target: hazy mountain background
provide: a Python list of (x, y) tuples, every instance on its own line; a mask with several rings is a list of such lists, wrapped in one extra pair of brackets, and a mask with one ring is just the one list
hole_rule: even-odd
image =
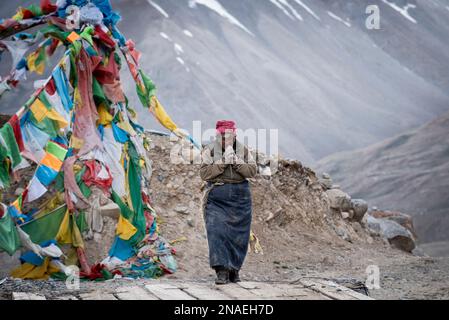
[(317, 167), (320, 171), (326, 171), (355, 197), (369, 198), (371, 206), (378, 206), (383, 209), (398, 210), (413, 214), (420, 243), (433, 243), (440, 248), (445, 244), (445, 254), (449, 254), (449, 141), (449, 112), (422, 127), (360, 150), (340, 153), (328, 157), (320, 161)]
[[(201, 119), (204, 129), (213, 127), (217, 119), (234, 118), (242, 128), (278, 128), (281, 153), (333, 174), (335, 181), (346, 189), (380, 207), (403, 210), (411, 214), (425, 213), (416, 221), (423, 241), (447, 241), (449, 232), (439, 223), (448, 217), (447, 169), (448, 157), (444, 123), (449, 109), (449, 0), (179, 0), (111, 0), (123, 18), (120, 28), (127, 38), (132, 38), (143, 53), (141, 64), (158, 86), (160, 99), (177, 123), (188, 130), (192, 130), (192, 121)], [(31, 91), (32, 80), (13, 93), (8, 93), (0, 101), (1, 112), (12, 113), (24, 102)], [(139, 107), (130, 76), (124, 72), (123, 84), (133, 103), (140, 111), (141, 123), (150, 128), (160, 129), (148, 113)], [(367, 6), (375, 4), (380, 8), (380, 30), (368, 30), (365, 25)], [(11, 16), (19, 4), (26, 5), (37, 1), (2, 1), (0, 8), (2, 18)], [(0, 66), (1, 75), (10, 68), (6, 54)], [(368, 149), (336, 156), (331, 154), (356, 150), (362, 148)], [(392, 140), (381, 141), (399, 135)]]

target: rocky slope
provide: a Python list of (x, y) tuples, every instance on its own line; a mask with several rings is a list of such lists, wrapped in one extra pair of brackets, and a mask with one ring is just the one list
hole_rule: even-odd
[[(112, 0), (113, 5), (121, 14), (123, 18), (120, 28), (127, 37), (134, 39), (143, 53), (142, 64), (158, 85), (161, 99), (180, 126), (192, 131), (192, 120), (202, 120), (203, 129), (212, 127), (218, 118), (233, 118), (243, 128), (278, 128), (282, 154), (309, 163), (335, 152), (360, 148), (423, 124), (448, 110), (449, 67), (444, 62), (449, 60), (449, 45), (447, 41), (449, 11), (444, 0), (394, 0), (389, 1), (355, 0), (346, 1), (330, 0), (163, 0)], [(24, 91), (12, 93), (0, 102), (3, 112), (14, 112), (25, 99), (33, 84), (23, 84)], [(369, 30), (365, 27), (366, 7), (373, 4), (380, 6), (381, 30)], [(11, 15), (17, 5), (36, 2), (29, 0), (11, 2), (3, 1), (0, 5), (2, 16)], [(125, 74), (124, 84), (133, 104), (138, 105), (131, 79)], [(147, 127), (153, 127), (155, 123), (142, 111), (142, 122)], [(2, 75), (8, 68), (8, 58), (6, 54), (0, 69)], [(417, 8), (405, 6), (408, 2)]]
[[(258, 175), (251, 183), (253, 198), (253, 229), (261, 244), (264, 253), (255, 253), (253, 244), (243, 271), (243, 277), (258, 281), (279, 280), (292, 281), (302, 277), (316, 276), (342, 280), (353, 279), (364, 282), (367, 276), (366, 269), (372, 264), (380, 267), (381, 289), (370, 292), (374, 297), (388, 299), (427, 299), (448, 297), (445, 267), (449, 261), (445, 259), (437, 259), (414, 256), (394, 248), (386, 241), (367, 230), (365, 219), (359, 223), (343, 217), (340, 212), (331, 209), (332, 203), (322, 182), (313, 172), (298, 161), (280, 160), (279, 171), (271, 177)], [(153, 147), (150, 156), (153, 161), (154, 174), (151, 183), (152, 200), (160, 216), (161, 228), (164, 236), (171, 241), (176, 240), (175, 247), (178, 253), (179, 271), (171, 277), (179, 279), (213, 280), (213, 272), (209, 269), (207, 243), (201, 209), (202, 187), (203, 182), (199, 179), (198, 166), (190, 164), (178, 165), (170, 164), (170, 153), (173, 149), (173, 144), (165, 137), (151, 136)]]
[(447, 192), (449, 185), (449, 143), (447, 138), (449, 134), (449, 112), (441, 117), (416, 130), (408, 132), (361, 150), (333, 155), (320, 161), (317, 167), (318, 171), (327, 171), (337, 183), (352, 194), (369, 200), (370, 205), (385, 209), (402, 211), (413, 215), (420, 243), (439, 242), (440, 249), (449, 239), (449, 197)]

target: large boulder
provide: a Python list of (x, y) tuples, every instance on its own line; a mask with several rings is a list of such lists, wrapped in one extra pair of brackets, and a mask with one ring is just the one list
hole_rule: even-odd
[(411, 253), (416, 247), (415, 243), (415, 239), (412, 233), (406, 228), (401, 225), (395, 221), (384, 218), (376, 218), (368, 214), (367, 221), (367, 225), (369, 230), (374, 233), (379, 235), (388, 240), (391, 245), (401, 250)]
[(385, 211), (377, 210), (378, 209), (370, 211), (370, 215), (372, 216), (379, 219), (385, 219), (397, 222), (399, 224), (411, 232), (416, 239), (418, 237), (417, 236), (411, 216), (400, 212), (394, 211)]
[(356, 221), (357, 222), (361, 222), (363, 219), (368, 210), (368, 204), (365, 200), (359, 199), (355, 199), (351, 200), (351, 208), (353, 212), (353, 215), (352, 220)]
[(326, 193), (329, 199), (331, 208), (342, 212), (346, 212), (350, 210), (351, 208), (351, 197), (346, 193), (339, 189), (330, 189), (332, 190), (327, 190)]
[(332, 189), (333, 183), (333, 182), (329, 174), (325, 173), (323, 173), (321, 179), (320, 177), (319, 182), (323, 187), (326, 190)]

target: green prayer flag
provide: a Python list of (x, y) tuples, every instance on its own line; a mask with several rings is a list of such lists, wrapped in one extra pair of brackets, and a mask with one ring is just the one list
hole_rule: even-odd
[(130, 158), (128, 166), (128, 179), (130, 191), (130, 196), (132, 203), (133, 208), (135, 213), (133, 218), (132, 223), (139, 231), (135, 235), (140, 235), (139, 238), (141, 241), (145, 235), (146, 229), (146, 222), (144, 214), (143, 203), (141, 189), (141, 170), (139, 164), (140, 158), (138, 153), (134, 145), (130, 142), (128, 142), (128, 151)]
[(90, 197), (92, 193), (91, 189), (86, 185), (82, 179), (82, 178), (86, 171), (87, 170), (85, 166), (74, 176), (79, 187), (81, 192), (86, 199)]
[(41, 7), (34, 4), (32, 4), (26, 8), (27, 10), (31, 11), (34, 15), (36, 17), (42, 16), (43, 14)]
[(20, 248), (21, 244), (20, 238), (18, 233), (17, 228), (11, 216), (6, 212), (5, 212), (3, 217), (0, 220), (0, 251), (5, 251), (11, 256)]
[(7, 151), (7, 155), (11, 160), (13, 169), (16, 166), (21, 163), (22, 159), (18, 145), (15, 137), (13, 129), (9, 123), (6, 123), (0, 130), (0, 134), (5, 144)]
[(47, 58), (46, 52), (45, 51), (45, 47), (41, 47), (39, 50), (39, 53), (35, 61), (35, 66), (39, 66), (41, 64), (46, 62)]
[(63, 42), (67, 42), (67, 38), (71, 32), (61, 31), (63, 30), (59, 29), (56, 25), (48, 25), (40, 30), (41, 33), (44, 34), (45, 37), (48, 38), (50, 37), (55, 38)]
[(9, 187), (10, 185), (9, 164), (6, 162), (7, 158), (8, 151), (0, 142), (0, 178), (1, 184), (5, 187)]
[(138, 95), (141, 102), (144, 106), (149, 107), (150, 105), (150, 98), (156, 94), (156, 87), (152, 80), (141, 70), (139, 70), (139, 72), (142, 78), (145, 89), (145, 92), (141, 89), (139, 85), (136, 86), (137, 92)]
[(60, 228), (61, 223), (64, 217), (67, 210), (67, 206), (62, 206), (47, 214), (46, 214), (39, 218), (23, 225), (22, 230), (26, 232), (34, 243), (39, 243), (55, 239), (56, 236)]
[(46, 133), (52, 138), (54, 138), (58, 136), (59, 130), (57, 123), (51, 119), (47, 117), (45, 117), (42, 121), (38, 122), (34, 116), (32, 112), (29, 112), (29, 118), (31, 121), (37, 128)]
[(81, 211), (75, 216), (75, 220), (78, 227), (81, 233), (83, 233), (89, 229), (86, 218), (85, 211)]
[(64, 161), (67, 153), (67, 149), (52, 141), (47, 142), (46, 151), (50, 154), (54, 155), (57, 158), (62, 161)]
[(90, 197), (92, 193), (91, 189), (82, 181), (83, 182), (79, 183), (79, 187), (81, 192), (86, 199)]
[(41, 92), (40, 96), (39, 94), (39, 99), (49, 111), (50, 110), (52, 109), (52, 105), (51, 104), (48, 100), (46, 94), (43, 93), (45, 92)]
[(101, 85), (99, 83), (94, 76), (92, 83), (94, 100), (96, 104), (96, 105), (100, 105), (101, 103), (105, 103), (106, 107), (109, 108), (110, 104), (108, 99), (106, 97), (103, 90)]
[(119, 206), (121, 213), (122, 216), (126, 219), (130, 221), (132, 221), (134, 216), (134, 212), (127, 206), (116, 192), (112, 190), (112, 200)]

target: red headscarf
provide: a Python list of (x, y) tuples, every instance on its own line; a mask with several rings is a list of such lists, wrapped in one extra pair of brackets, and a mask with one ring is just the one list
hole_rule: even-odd
[(223, 134), (227, 131), (232, 131), (234, 134), (236, 131), (236, 125), (234, 121), (228, 121), (224, 120), (222, 121), (218, 121), (216, 125), (217, 134), (218, 133)]

